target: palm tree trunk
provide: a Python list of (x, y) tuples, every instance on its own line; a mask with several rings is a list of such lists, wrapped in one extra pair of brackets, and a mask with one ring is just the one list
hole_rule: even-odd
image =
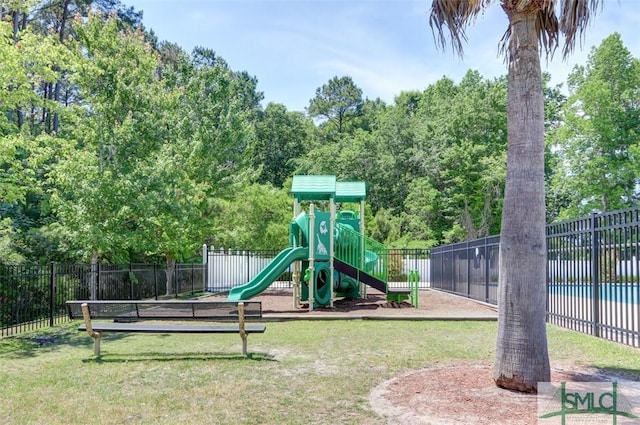
[(493, 373), (496, 384), (500, 387), (526, 392), (537, 392), (537, 382), (551, 380), (546, 335), (546, 251), (545, 224), (544, 159), (544, 113), (541, 70), (535, 19), (536, 13), (506, 11), (509, 16), (511, 33), (509, 52), (511, 56), (508, 78), (508, 138), (507, 173), (501, 231), (498, 298), (499, 320), (495, 362)]

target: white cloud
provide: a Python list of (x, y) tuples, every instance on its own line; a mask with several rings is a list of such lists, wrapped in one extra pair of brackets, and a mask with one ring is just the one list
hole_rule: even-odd
[[(190, 52), (195, 45), (209, 47), (227, 60), (233, 69), (245, 70), (259, 78), (259, 90), (265, 91), (266, 101), (282, 102), (291, 110), (302, 110), (314, 95), (316, 89), (334, 76), (350, 75), (368, 98), (379, 97), (390, 103), (403, 90), (422, 90), (445, 75), (458, 82), (469, 69), (477, 70), (488, 79), (507, 74), (504, 59), (498, 55), (498, 44), (507, 26), (507, 18), (496, 2), (468, 30), (468, 36), (463, 59), (458, 58), (449, 48), (444, 51), (437, 50), (428, 22), (431, 1), (427, 0), (351, 0), (347, 1), (327, 0), (162, 0), (125, 0), (138, 9), (145, 9), (144, 25), (155, 30), (159, 38), (178, 43)], [(564, 82), (575, 64), (585, 64), (591, 48), (615, 31), (620, 32), (624, 43), (635, 57), (640, 57), (640, 40), (636, 28), (640, 20), (639, 0), (605, 0), (604, 10), (594, 18), (584, 41), (566, 61), (562, 60), (560, 50), (548, 64), (542, 59), (543, 70), (552, 73), (553, 83)]]

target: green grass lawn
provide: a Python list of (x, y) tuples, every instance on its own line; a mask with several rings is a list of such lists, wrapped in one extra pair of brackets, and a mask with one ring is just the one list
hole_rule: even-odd
[[(464, 362), (492, 362), (497, 324), (493, 322), (381, 321), (298, 321), (268, 323), (266, 333), (249, 335), (249, 358), (240, 356), (241, 343), (238, 335), (140, 334), (110, 334), (103, 339), (101, 358), (93, 357), (93, 342), (87, 335), (76, 331), (76, 323), (0, 340), (0, 424), (344, 424), (382, 424), (386, 422), (372, 411), (367, 400), (368, 393), (379, 383), (407, 370)], [(549, 326), (549, 341), (551, 361), (640, 373), (639, 350)]]

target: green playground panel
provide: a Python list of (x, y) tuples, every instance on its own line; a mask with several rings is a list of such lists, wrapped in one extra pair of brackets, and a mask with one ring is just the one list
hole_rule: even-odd
[(330, 226), (331, 216), (329, 212), (315, 211), (315, 228), (313, 232), (315, 236), (314, 245), (314, 251), (313, 255), (316, 260), (328, 260), (330, 257)]

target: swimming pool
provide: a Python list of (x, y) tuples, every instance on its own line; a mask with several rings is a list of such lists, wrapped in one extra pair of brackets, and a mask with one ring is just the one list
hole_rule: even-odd
[[(639, 304), (640, 298), (640, 283), (603, 283), (599, 285), (599, 300), (635, 304)], [(550, 295), (557, 295), (574, 296), (586, 298), (593, 298), (593, 284), (576, 283), (578, 284), (548, 284), (548, 290)]]

